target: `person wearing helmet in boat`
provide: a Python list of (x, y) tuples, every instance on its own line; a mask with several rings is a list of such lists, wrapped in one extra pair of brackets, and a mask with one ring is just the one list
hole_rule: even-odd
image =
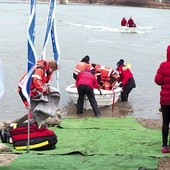
[(127, 26), (127, 21), (124, 16), (121, 21), (121, 26)]
[(136, 24), (135, 24), (133, 19), (132, 18), (131, 16), (127, 23), (127, 26), (130, 27), (136, 27)]
[(118, 80), (119, 84), (119, 86), (123, 88), (122, 92), (121, 93), (121, 101), (128, 101), (129, 93), (130, 93), (132, 89), (136, 87), (135, 81), (133, 75), (131, 71), (130, 65), (126, 65), (125, 66), (124, 61), (125, 60), (121, 59), (117, 62), (117, 70), (119, 74), (119, 76), (120, 76)]
[(87, 96), (94, 113), (96, 117), (100, 117), (100, 114), (97, 102), (95, 98), (95, 94), (94, 93), (93, 88), (98, 88), (98, 83), (93, 73), (89, 70), (85, 70), (80, 72), (79, 73), (76, 80), (76, 86), (78, 91), (78, 95), (77, 106), (77, 114), (81, 114), (83, 113), (84, 99), (85, 95)]
[(76, 80), (78, 73), (85, 70), (92, 70), (90, 71), (94, 72), (94, 68), (92, 66), (89, 62), (90, 61), (90, 57), (87, 55), (79, 62), (78, 62), (74, 70), (73, 74), (73, 78)]
[[(54, 70), (55, 72), (58, 68), (58, 65), (56, 61), (52, 61), (38, 60), (37, 63), (31, 76), (30, 85), (30, 95), (31, 111), (33, 111), (36, 106), (37, 106), (38, 102), (33, 102), (33, 99), (37, 97), (37, 96), (46, 95), (50, 92), (50, 88), (49, 83), (52, 77)], [(29, 109), (29, 103), (26, 98), (22, 92), (22, 89), (24, 84), (25, 78), (27, 75), (27, 73), (23, 75), (18, 84), (18, 92), (26, 108)], [(24, 122), (27, 118), (26, 116), (24, 121), (24, 116), (22, 122)]]
[(95, 76), (97, 77), (98, 83), (100, 86), (100, 88), (107, 90), (111, 90), (114, 86), (118, 79), (118, 75), (116, 71), (113, 69), (107, 66), (102, 66), (99, 64), (94, 64), (93, 62), (92, 66), (94, 67), (95, 71)]

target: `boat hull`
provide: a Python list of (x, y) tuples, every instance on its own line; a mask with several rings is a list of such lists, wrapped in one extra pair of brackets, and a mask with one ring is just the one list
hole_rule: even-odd
[[(109, 106), (118, 101), (122, 90), (123, 89), (119, 87), (113, 90), (106, 90), (100, 89), (100, 92), (98, 89), (94, 89), (94, 91), (95, 97), (99, 108), (100, 107)], [(66, 89), (66, 90), (68, 93), (70, 97), (74, 104), (77, 104), (78, 94), (77, 87), (76, 89), (75, 84), (73, 84), (69, 86)], [(84, 101), (84, 108), (87, 110), (92, 109), (88, 99), (86, 95)], [(101, 90), (101, 95), (100, 93)]]
[(132, 27), (123, 26), (119, 27), (120, 32), (134, 33), (137, 33), (138, 29), (137, 27)]

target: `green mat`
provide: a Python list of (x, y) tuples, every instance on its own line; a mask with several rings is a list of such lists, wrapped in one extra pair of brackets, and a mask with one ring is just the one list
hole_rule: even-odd
[[(124, 170), (128, 169), (131, 170), (136, 170), (141, 167), (145, 167), (148, 169), (156, 169), (159, 158), (165, 156), (160, 152), (161, 142), (161, 131), (146, 128), (141, 125), (133, 118), (129, 117), (130, 118), (102, 118), (98, 119), (94, 118), (80, 119), (63, 119), (61, 124), (62, 128), (56, 128), (58, 127), (49, 128), (55, 131), (58, 137), (58, 142), (55, 149), (46, 151), (35, 151), (31, 150), (30, 153), (26, 153), (26, 151), (18, 151), (13, 149), (13, 153), (24, 153), (8, 167), (16, 169), (17, 166), (22, 165), (23, 169), (27, 169), (27, 167), (32, 167), (36, 166), (35, 169), (44, 169), (41, 167), (48, 169), (52, 169), (55, 167), (60, 170), (61, 169), (90, 169), (95, 170), (99, 169)], [(43, 163), (42, 159), (47, 160)], [(50, 164), (46, 167), (46, 163)], [(35, 163), (30, 163), (33, 161)]]

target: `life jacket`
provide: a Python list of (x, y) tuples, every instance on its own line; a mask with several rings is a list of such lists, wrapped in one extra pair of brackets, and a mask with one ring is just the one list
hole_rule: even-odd
[(80, 61), (76, 66), (73, 73), (77, 75), (78, 75), (79, 72), (86, 70), (93, 70), (94, 69), (91, 64), (86, 64), (88, 63), (82, 62)]
[[(51, 78), (52, 74), (53, 73), (48, 73), (49, 68), (46, 61), (44, 60), (39, 60), (37, 63), (37, 65), (35, 67), (31, 77), (30, 88), (30, 93), (31, 97), (38, 95), (40, 91), (42, 93), (47, 90), (47, 86), (46, 88), (45, 84), (48, 83)], [(25, 83), (28, 74), (26, 73), (25, 73), (20, 80), (18, 84), (18, 91), (20, 92), (23, 87), (24, 81)]]
[(108, 80), (106, 81), (110, 80), (111, 73), (112, 75), (115, 71), (111, 68), (106, 66), (101, 66), (99, 67), (95, 67), (95, 72), (97, 72), (101, 74), (101, 80), (103, 81), (105, 81)]

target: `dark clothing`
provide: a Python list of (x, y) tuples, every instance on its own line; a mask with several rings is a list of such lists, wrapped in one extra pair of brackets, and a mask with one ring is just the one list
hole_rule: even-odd
[(162, 125), (162, 144), (163, 148), (164, 146), (166, 147), (168, 143), (169, 128), (170, 120), (170, 44), (167, 48), (167, 53), (166, 55), (167, 61), (162, 62), (159, 67), (155, 76), (155, 83), (160, 86), (161, 86), (160, 97), (160, 101), (162, 113), (162, 120), (163, 118)]
[(123, 90), (121, 94), (121, 100), (123, 101), (127, 101), (129, 96), (129, 92), (130, 93), (132, 89), (136, 87), (134, 78), (133, 77), (129, 79), (127, 84), (123, 87)]
[(73, 77), (76, 81), (77, 76), (74, 72), (73, 75)]
[(94, 76), (91, 72), (92, 71), (83, 71), (79, 73), (76, 80), (76, 86), (78, 90), (78, 95), (79, 95), (77, 103), (77, 113), (80, 114), (78, 113), (83, 113), (84, 98), (86, 94), (88, 98), (95, 115), (96, 116), (100, 116), (100, 113), (98, 107), (93, 90), (93, 88), (97, 88), (98, 86), (97, 80), (96, 80)]
[(94, 89), (89, 86), (85, 85), (80, 85), (78, 88), (78, 93), (79, 95), (77, 103), (77, 113), (83, 113), (84, 98), (86, 94), (87, 96), (89, 101), (94, 112), (95, 116), (99, 116), (100, 114), (97, 103), (95, 97), (93, 90)]
[(168, 140), (169, 129), (170, 119), (170, 104), (169, 106), (163, 105), (161, 105), (162, 113), (163, 120), (162, 129), (162, 146), (166, 147), (169, 141)]

